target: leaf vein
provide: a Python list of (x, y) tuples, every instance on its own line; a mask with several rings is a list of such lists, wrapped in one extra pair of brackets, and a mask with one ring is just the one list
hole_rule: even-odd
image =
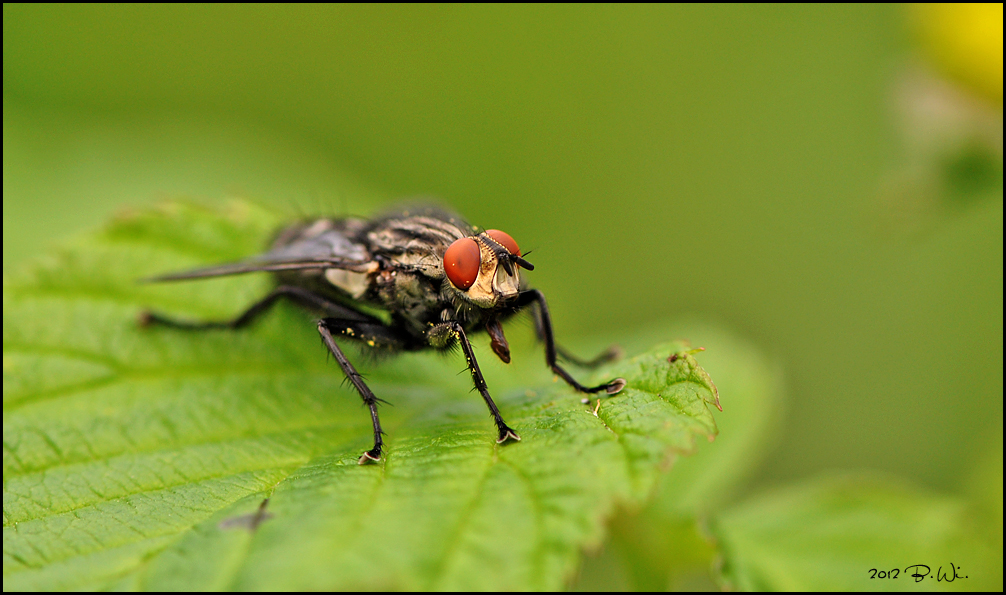
[(430, 574), (430, 583), (427, 587), (428, 591), (435, 589), (432, 582), (443, 578), (442, 575), (451, 557), (460, 545), (460, 538), (483, 496), (484, 488), (492, 471), (497, 466), (492, 456), (478, 481), (474, 495), (466, 505), (454, 526), (445, 540), (446, 547)]

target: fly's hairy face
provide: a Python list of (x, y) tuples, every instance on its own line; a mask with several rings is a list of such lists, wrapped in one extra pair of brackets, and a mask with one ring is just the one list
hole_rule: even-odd
[(517, 297), (520, 286), (519, 268), (528, 264), (520, 258), (520, 250), (513, 238), (498, 230), (489, 230), (475, 236), (458, 239), (449, 246), (443, 257), (444, 271), (451, 288), (459, 298), (487, 310)]

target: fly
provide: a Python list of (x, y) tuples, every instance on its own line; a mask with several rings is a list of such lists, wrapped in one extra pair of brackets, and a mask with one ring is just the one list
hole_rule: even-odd
[(558, 357), (580, 366), (593, 367), (618, 356), (614, 347), (591, 361), (578, 360), (556, 345), (547, 303), (542, 292), (528, 287), (520, 271), (535, 269), (523, 256), (515, 240), (503, 231), (477, 229), (455, 214), (432, 206), (390, 214), (371, 221), (356, 218), (320, 219), (296, 224), (281, 230), (268, 253), (244, 261), (155, 277), (147, 281), (178, 281), (266, 271), (276, 274), (276, 288), (231, 321), (181, 322), (147, 310), (140, 316), (141, 323), (188, 329), (245, 328), (280, 299), (287, 299), (324, 316), (316, 323), (320, 337), (371, 412), (375, 444), (359, 458), (360, 464), (379, 461), (384, 447), (376, 397), (334, 339), (338, 335), (384, 351), (448, 350), (460, 344), (474, 383), (488, 407), (498, 431), (497, 443), (521, 439), (506, 423), (492, 399), (468, 338), (471, 333), (487, 331), (494, 354), (507, 364), (511, 354), (501, 323), (524, 309), (531, 311), (539, 339), (544, 343), (546, 365), (579, 392), (616, 394), (624, 388), (626, 380), (618, 378), (594, 387), (581, 386), (557, 361)]

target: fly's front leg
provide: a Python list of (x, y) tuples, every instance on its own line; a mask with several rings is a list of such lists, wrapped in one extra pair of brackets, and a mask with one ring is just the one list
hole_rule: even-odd
[(493, 418), (498, 431), (497, 443), (502, 443), (508, 440), (520, 441), (520, 438), (516, 432), (506, 425), (497, 407), (490, 396), (487, 385), (478, 365), (471, 345), (461, 325), (456, 322), (446, 322), (435, 326), (428, 331), (427, 337), (430, 344), (435, 347), (442, 348), (451, 344), (455, 339), (459, 341), (465, 356), (474, 383), (487, 405)]
[[(606, 363), (620, 359), (623, 355), (622, 349), (616, 345), (612, 345), (606, 350), (590, 360), (585, 360), (574, 355), (553, 341), (554, 349), (558, 358), (579, 367), (593, 369), (598, 367)], [(533, 317), (536, 334), (539, 340), (545, 341), (546, 333), (544, 329), (545, 325), (542, 316), (539, 311), (535, 311)], [(523, 306), (528, 303), (526, 301), (520, 305)], [(540, 303), (544, 304), (544, 297)]]
[[(595, 393), (603, 391), (610, 395), (620, 392), (626, 386), (626, 381), (621, 378), (616, 378), (604, 384), (594, 387), (585, 387), (579, 383), (561, 367), (557, 363), (557, 348), (554, 338), (550, 315), (544, 295), (540, 291), (532, 289), (521, 292), (518, 298), (518, 308), (537, 303), (539, 309), (536, 324), (539, 330), (539, 334), (545, 345), (546, 363), (554, 373), (561, 377), (571, 386), (578, 391), (586, 393)], [(585, 363), (603, 363), (595, 361)], [(608, 354), (602, 354), (602, 358)]]
[(622, 349), (616, 345), (612, 345), (606, 350), (590, 360), (585, 360), (572, 354), (556, 343), (555, 348), (558, 357), (567, 362), (583, 368), (593, 369), (610, 362), (620, 359), (623, 355)]
[(392, 331), (383, 325), (333, 318), (326, 318), (319, 321), (318, 328), (324, 343), (335, 358), (348, 379), (360, 395), (363, 401), (370, 409), (374, 433), (374, 447), (363, 453), (358, 462), (362, 464), (380, 461), (383, 445), (383, 433), (380, 423), (377, 408), (378, 399), (364, 382), (362, 377), (334, 341), (333, 334), (339, 334), (374, 345), (378, 343), (391, 347), (399, 346), (400, 338)]

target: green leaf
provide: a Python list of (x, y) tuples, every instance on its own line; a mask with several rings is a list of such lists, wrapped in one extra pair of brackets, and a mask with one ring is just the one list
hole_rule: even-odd
[[(601, 552), (586, 557), (574, 587), (580, 591), (619, 590), (647, 591), (716, 589), (714, 563), (717, 552), (712, 541), (703, 530), (704, 520), (717, 514), (731, 501), (748, 493), (741, 488), (759, 467), (777, 436), (782, 398), (782, 375), (779, 367), (765, 358), (755, 347), (716, 327), (698, 321), (671, 326), (671, 336), (689, 336), (693, 344), (706, 347), (702, 357), (703, 366), (714, 378), (724, 401), (724, 413), (716, 417), (720, 434), (713, 443), (700, 445), (695, 454), (687, 457), (677, 457), (669, 471), (661, 475), (652, 498), (642, 509), (626, 509), (613, 516), (608, 537)], [(644, 344), (656, 339), (651, 336), (636, 338)]]
[(249, 330), (192, 332), (136, 326), (136, 315), (146, 306), (191, 319), (230, 318), (268, 290), (269, 277), (256, 275), (178, 284), (140, 284), (138, 278), (256, 254), (282, 219), (249, 203), (234, 203), (219, 212), (178, 204), (122, 217), (105, 230), (3, 281), (4, 589), (420, 589), (554, 589), (562, 586), (575, 568), (582, 549), (603, 539), (605, 519), (620, 505), (639, 505), (651, 492), (662, 464), (717, 433), (709, 405), (716, 389), (682, 343), (665, 344), (596, 372), (594, 381), (623, 375), (629, 386), (616, 397), (583, 405), (579, 396), (547, 373), (529, 335), (510, 338), (515, 362), (505, 367), (477, 344), (492, 392), (506, 419), (524, 438), (520, 443), (498, 446), (490, 419), (458, 356), (421, 353), (374, 361), (350, 352), (377, 395), (394, 405), (381, 407), (389, 451), (380, 465), (357, 466), (357, 458), (370, 444), (370, 417), (327, 357), (308, 314), (283, 304)]
[[(812, 480), (756, 497), (719, 517), (712, 526), (722, 552), (723, 576), (728, 585), (740, 590), (778, 591), (783, 590), (832, 591), (895, 590), (1002, 590), (1002, 554), (986, 538), (972, 509), (960, 499), (930, 494), (887, 478), (868, 475), (843, 475)], [(951, 565), (961, 578), (947, 582), (954, 577)], [(928, 565), (928, 571), (914, 565)]]

